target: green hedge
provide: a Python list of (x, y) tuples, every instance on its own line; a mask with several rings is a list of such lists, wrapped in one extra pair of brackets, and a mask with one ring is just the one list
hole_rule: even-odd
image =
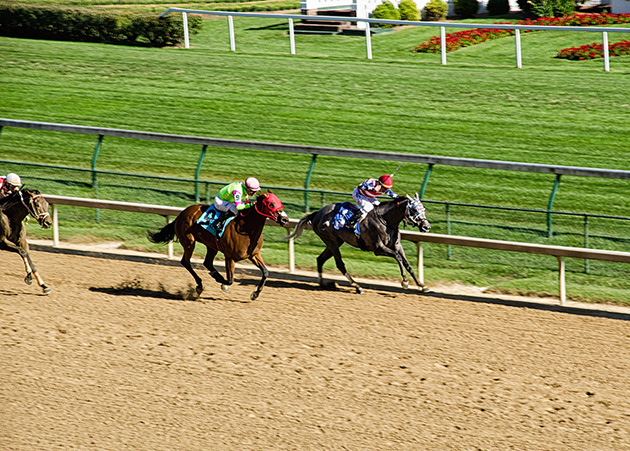
[[(157, 47), (175, 45), (183, 41), (184, 32), (181, 16), (172, 15), (161, 18), (155, 15), (135, 13), (123, 13), (90, 8), (66, 7), (50, 5), (38, 5), (0, 1), (0, 35), (12, 37), (90, 42), (131, 45), (143, 45)], [(189, 17), (188, 23), (191, 35), (201, 30), (202, 20), (198, 16)]]

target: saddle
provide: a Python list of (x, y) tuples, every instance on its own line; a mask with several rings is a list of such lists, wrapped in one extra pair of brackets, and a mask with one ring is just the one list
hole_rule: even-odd
[(348, 222), (354, 215), (358, 210), (359, 212), (359, 207), (350, 202), (344, 202), (338, 206), (336, 211), (333, 217), (333, 227), (338, 230), (346, 230), (354, 233), (358, 236), (360, 236), (359, 222), (358, 221), (353, 229), (346, 226)]
[(209, 205), (208, 207), (196, 222), (199, 225), (213, 235), (218, 237), (222, 237), (226, 227), (236, 216), (231, 216), (223, 221), (225, 213), (217, 210), (214, 205)]

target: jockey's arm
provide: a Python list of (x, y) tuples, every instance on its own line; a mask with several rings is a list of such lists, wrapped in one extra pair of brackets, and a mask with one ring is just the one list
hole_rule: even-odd
[(394, 199), (398, 199), (400, 196), (398, 195), (390, 189), (387, 189), (384, 194), (386, 194), (390, 197)]
[(240, 191), (236, 190), (233, 192), (234, 202), (237, 210), (240, 211), (251, 207), (253, 205), (248, 197), (249, 196), (244, 196)]

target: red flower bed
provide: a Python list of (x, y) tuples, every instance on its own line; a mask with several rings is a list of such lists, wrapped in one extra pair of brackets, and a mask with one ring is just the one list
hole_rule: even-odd
[[(630, 23), (630, 14), (625, 13), (623, 14), (584, 14), (555, 18), (539, 18), (534, 20), (530, 19), (522, 20), (515, 23), (520, 25), (591, 26), (609, 24)], [(446, 49), (448, 52), (487, 41), (515, 34), (515, 30), (509, 30), (486, 28), (488, 29), (474, 29), (446, 34)], [(418, 52), (439, 53), (441, 50), (441, 38), (438, 36), (434, 36), (429, 40), (424, 42), (414, 48), (413, 52)], [(497, 24), (513, 24), (510, 22), (497, 22)], [(522, 30), (525, 32), (531, 32), (531, 30)]]
[[(581, 61), (603, 57), (603, 44), (593, 43), (594, 44), (585, 45), (578, 47), (565, 48), (557, 53), (556, 57), (572, 60), (577, 60)], [(617, 56), (630, 55), (630, 40), (623, 40), (609, 46), (609, 56)]]

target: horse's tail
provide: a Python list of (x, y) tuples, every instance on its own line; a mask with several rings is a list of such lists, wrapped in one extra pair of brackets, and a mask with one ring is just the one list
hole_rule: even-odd
[(315, 215), (318, 212), (315, 212), (303, 217), (298, 223), (296, 226), (295, 230), (290, 234), (288, 236), (284, 237), (284, 240), (287, 240), (299, 237), (302, 233), (302, 232), (306, 225), (310, 223), (312, 224), (312, 220)]
[(172, 221), (157, 232), (153, 232), (147, 229), (147, 239), (153, 243), (167, 243), (173, 240), (175, 235), (175, 221)]

